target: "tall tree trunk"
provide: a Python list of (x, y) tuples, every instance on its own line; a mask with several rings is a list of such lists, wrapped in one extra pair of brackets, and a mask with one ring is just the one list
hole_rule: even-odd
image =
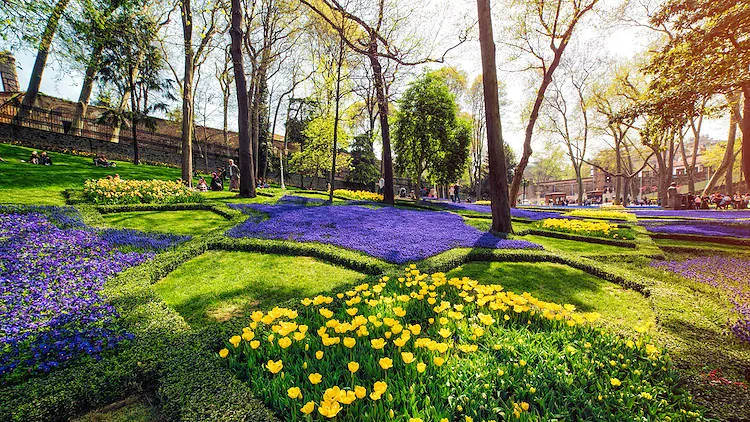
[(192, 154), (194, 104), (193, 99), (193, 83), (195, 67), (194, 60), (195, 60), (192, 41), (193, 29), (193, 20), (191, 4), (191, 0), (181, 0), (181, 15), (183, 30), (184, 52), (184, 75), (183, 79), (182, 130), (181, 136), (182, 146), (182, 161), (181, 176), (184, 183), (188, 186), (192, 186), (193, 165), (193, 152)]
[(70, 0), (58, 0), (48, 20), (39, 45), (35, 62), (31, 75), (28, 87), (24, 96), (21, 108), (16, 117), (19, 122), (25, 119), (27, 108), (35, 105), (41, 83), (43, 72), (45, 68), (50, 48), (61, 18)]
[(343, 65), (344, 55), (344, 40), (341, 36), (339, 46), (339, 55), (337, 63), (337, 72), (336, 83), (335, 102), (333, 135), (332, 158), (332, 164), (330, 176), (329, 197), (329, 201), (333, 203), (333, 197), (335, 180), (337, 151), (338, 135), (338, 131), (341, 95), (340, 91), (341, 79), (341, 70)]
[[(710, 194), (724, 175), (730, 175), (730, 182), (732, 177), (731, 176), (734, 166), (734, 150), (736, 141), (738, 118), (740, 115), (740, 104), (742, 96), (740, 92), (728, 94), (727, 98), (730, 108), (730, 124), (725, 153), (721, 163), (709, 180), (701, 195)], [(727, 182), (727, 185), (732, 184)]]
[(741, 129), (743, 134), (742, 147), (742, 169), (746, 185), (746, 190), (750, 191), (750, 83), (746, 83), (743, 87), (743, 111)]
[(379, 62), (377, 40), (374, 34), (371, 34), (368, 57), (372, 68), (375, 88), (378, 105), (381, 130), (382, 144), (382, 162), (383, 176), (385, 183), (383, 194), (385, 204), (394, 205), (394, 199), (393, 166), (392, 161), (390, 139), (390, 132), (388, 118), (388, 103), (385, 90), (382, 72), (382, 68)]
[(619, 136), (615, 141), (616, 175), (613, 181), (615, 185), (615, 193), (613, 201), (614, 205), (619, 205), (622, 194), (622, 178), (619, 176), (622, 172), (622, 153), (621, 149), (623, 141)]
[(241, 45), (243, 41), (241, 0), (231, 0), (231, 26), (230, 30), (231, 42), (231, 53), (233, 64), (238, 105), (239, 158), (240, 176), (240, 197), (256, 197), (252, 148), (248, 122), (249, 112), (248, 108), (249, 104), (248, 100), (243, 58)]
[(85, 73), (81, 90), (74, 114), (71, 127), (73, 135), (81, 136), (83, 127), (83, 119), (85, 119), (94, 83), (95, 77), (98, 71), (99, 63), (103, 49), (103, 45), (98, 42), (91, 54)]
[[(488, 143), (489, 177), (492, 217), (491, 231), (495, 233), (512, 233), (510, 206), (509, 201), (514, 203), (518, 190), (516, 186), (515, 194), (509, 197), (508, 193), (507, 174), (499, 109), (498, 86), (496, 68), (495, 48), (491, 16), (490, 0), (477, 0), (483, 77), (483, 90), (485, 107)], [(523, 170), (515, 172), (514, 186), (519, 185), (523, 175)], [(524, 157), (527, 163), (530, 153), (530, 146), (528, 156), (524, 147)], [(530, 132), (527, 137), (530, 145)]]

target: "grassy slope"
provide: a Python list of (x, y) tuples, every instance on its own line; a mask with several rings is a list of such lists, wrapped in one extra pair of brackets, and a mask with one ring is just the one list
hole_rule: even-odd
[(647, 299), (638, 293), (621, 287), (567, 266), (550, 263), (521, 263), (477, 262), (463, 265), (448, 273), (449, 276), (462, 277), (466, 276), (487, 284), (500, 284), (508, 291), (519, 293), (528, 292), (542, 300), (575, 305), (578, 310), (586, 312), (598, 312), (602, 314), (602, 323), (618, 331), (632, 331), (632, 327), (641, 323), (654, 324), (654, 314)]
[(117, 228), (127, 228), (150, 232), (173, 233), (183, 235), (197, 235), (204, 234), (216, 228), (228, 226), (228, 220), (210, 211), (143, 211), (139, 212), (130, 212), (107, 214), (101, 216), (107, 226)]
[(33, 165), (19, 161), (28, 159), (33, 149), (0, 143), (0, 155), (6, 162), (0, 162), (0, 203), (34, 204), (49, 205), (64, 205), (62, 191), (71, 188), (82, 188), (84, 181), (88, 179), (101, 178), (110, 175), (119, 174), (122, 178), (143, 180), (150, 179), (176, 179), (180, 177), (180, 170), (175, 168), (141, 165), (137, 166), (130, 163), (117, 161), (117, 168), (104, 168), (94, 166), (91, 158), (66, 154), (49, 153), (53, 161), (53, 166)]
[(223, 321), (236, 316), (245, 315), (252, 309), (268, 307), (289, 299), (314, 295), (330, 290), (338, 286), (363, 280), (366, 276), (353, 271), (320, 262), (312, 258), (241, 252), (210, 251), (181, 266), (154, 286), (162, 298), (179, 312), (191, 326), (203, 326), (214, 321)]

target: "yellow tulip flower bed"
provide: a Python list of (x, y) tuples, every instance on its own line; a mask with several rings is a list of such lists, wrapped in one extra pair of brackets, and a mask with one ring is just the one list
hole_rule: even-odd
[(623, 211), (606, 210), (598, 209), (577, 209), (564, 214), (567, 216), (583, 218), (603, 219), (627, 221), (636, 221), (636, 217), (634, 214)]
[(178, 181), (152, 180), (126, 180), (119, 177), (87, 180), (84, 184), (83, 194), (86, 199), (96, 204), (115, 205), (146, 203), (189, 203), (202, 202), (204, 198), (199, 192), (191, 189)]
[(255, 393), (284, 420), (403, 421), (564, 420), (686, 420), (699, 418), (688, 396), (681, 392), (669, 359), (642, 334), (630, 341), (590, 326), (600, 315), (576, 312), (575, 306), (540, 301), (529, 294), (506, 293), (500, 285), (482, 285), (468, 278), (447, 279), (444, 273), (422, 274), (412, 265), (396, 280), (383, 277), (375, 284), (361, 284), (342, 294), (303, 299), (297, 309), (275, 308), (266, 313), (256, 310), (241, 333), (232, 336), (218, 354), (235, 374), (250, 383)]
[(352, 200), (362, 200), (378, 202), (383, 202), (383, 196), (384, 195), (367, 191), (360, 191), (362, 190), (355, 191), (344, 189), (334, 189), (334, 195), (344, 198)]
[(635, 240), (635, 234), (632, 230), (626, 229), (619, 229), (616, 225), (601, 221), (592, 221), (569, 219), (561, 219), (551, 218), (542, 220), (538, 225), (541, 229), (585, 236), (622, 240)]

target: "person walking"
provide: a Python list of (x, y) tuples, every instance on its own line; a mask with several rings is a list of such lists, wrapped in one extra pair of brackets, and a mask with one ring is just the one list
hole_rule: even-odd
[(451, 202), (455, 202), (454, 197), (454, 185), (450, 185), (448, 190), (448, 194), (451, 201)]
[(234, 162), (231, 158), (228, 162), (228, 166), (227, 171), (230, 181), (230, 185), (229, 190), (231, 191), (235, 190), (239, 190), (239, 170), (238, 166), (234, 164)]
[(454, 189), (454, 202), (459, 203), (460, 203), (460, 184), (458, 183), (456, 183), (453, 189)]

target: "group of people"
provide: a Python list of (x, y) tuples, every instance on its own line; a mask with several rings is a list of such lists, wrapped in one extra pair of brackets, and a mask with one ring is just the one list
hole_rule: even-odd
[(741, 194), (736, 191), (734, 195), (722, 194), (717, 192), (709, 196), (707, 194), (702, 196), (698, 195), (688, 194), (687, 197), (688, 207), (692, 209), (709, 209), (711, 204), (715, 205), (717, 209), (727, 209), (731, 208), (736, 209), (747, 209), (750, 202), (750, 193)]
[(460, 198), (460, 185), (461, 184), (457, 183), (455, 184), (450, 186), (448, 191), (449, 193), (449, 198), (450, 198), (452, 202), (457, 203), (461, 201)]
[(44, 150), (40, 153), (33, 151), (28, 162), (32, 164), (45, 165), (52, 165), (52, 161), (49, 155)]
[(99, 153), (93, 160), (95, 166), (108, 167), (115, 167), (116, 163), (112, 161), (109, 161), (103, 153)]
[[(224, 181), (228, 178), (230, 183), (229, 190), (232, 191), (239, 191), (239, 169), (232, 159), (230, 159), (226, 168), (218, 166), (215, 171), (211, 173), (210, 190), (215, 191), (224, 191)], [(201, 177), (196, 185), (196, 189), (202, 192), (205, 192), (209, 190), (209, 185), (203, 177)]]

